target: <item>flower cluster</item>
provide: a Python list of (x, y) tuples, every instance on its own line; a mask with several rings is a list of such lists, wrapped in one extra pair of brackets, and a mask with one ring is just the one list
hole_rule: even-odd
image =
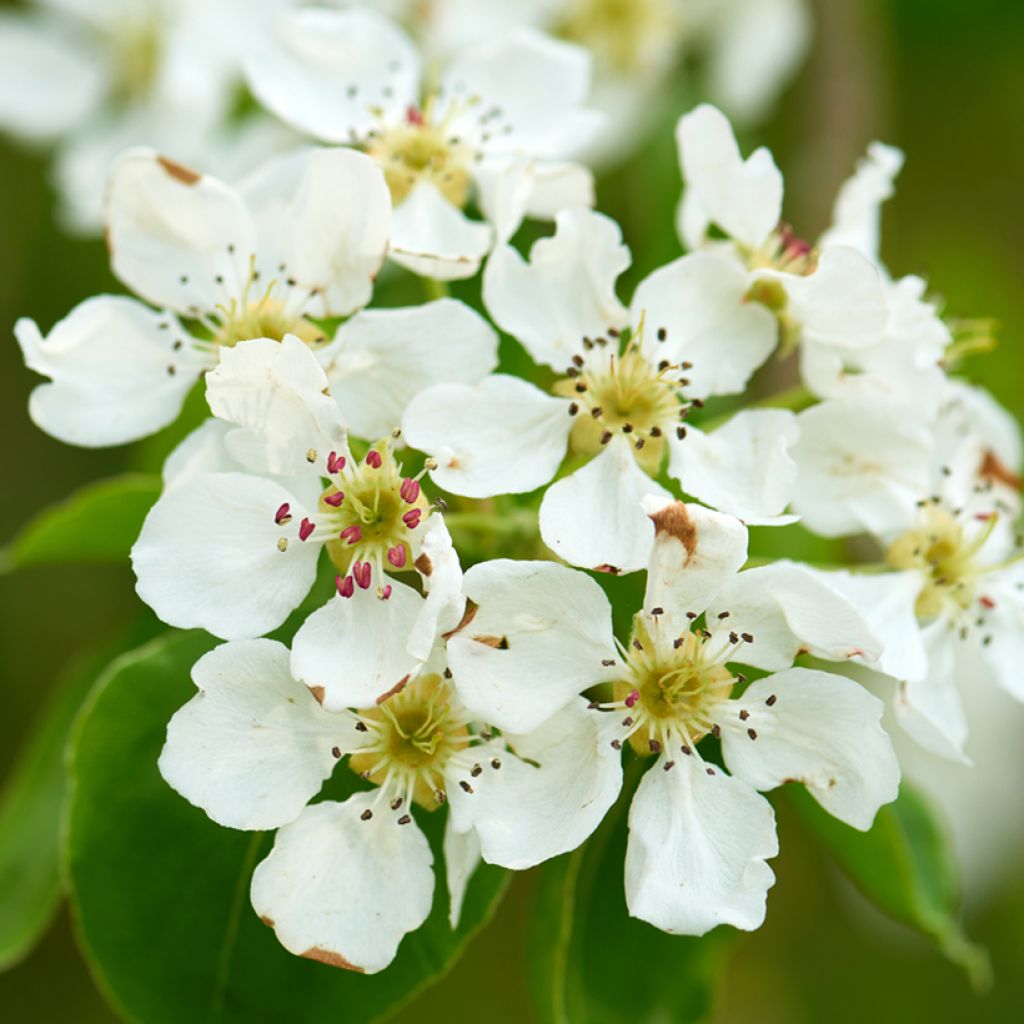
[[(419, 821), (444, 815), (444, 869), (453, 928), (479, 860), (519, 871), (576, 848), (598, 827), (626, 784), (623, 762), (647, 766), (631, 791), (624, 889), (630, 914), (668, 932), (701, 935), (722, 922), (750, 930), (762, 923), (778, 842), (769, 790), (799, 782), (829, 814), (862, 831), (897, 793), (900, 769), (864, 674), (890, 681), (896, 720), (929, 750), (962, 758), (965, 723), (957, 682), (983, 672), (1024, 700), (1024, 564), (1018, 539), (1020, 445), (1016, 427), (987, 394), (950, 375), (972, 338), (946, 320), (919, 277), (894, 278), (878, 260), (880, 211), (903, 161), (897, 150), (875, 143), (837, 195), (831, 227), (814, 243), (783, 220), (783, 177), (765, 148), (744, 158), (724, 113), (702, 104), (678, 120), (680, 255), (643, 277), (625, 304), (616, 283), (632, 261), (618, 224), (597, 211), (586, 156), (600, 132), (580, 26), (607, 32), (596, 53), (605, 70), (674, 46), (675, 3), (647, 1), (629, 39), (616, 32), (620, 4), (577, 1), (537, 16), (561, 41), (527, 25), (483, 40), (452, 39), (439, 3), (429, 63), (402, 29), (371, 9), (291, 8), (253, 37), (243, 65), (254, 96), (317, 144), (279, 155), (232, 185), (145, 147), (121, 153), (110, 176), (104, 215), (113, 271), (134, 296), (96, 296), (80, 304), (45, 335), (28, 319), (15, 330), (28, 366), (50, 379), (31, 394), (32, 420), (62, 441), (90, 447), (126, 443), (171, 426), (198, 384), (210, 411), (166, 459), (162, 490), (131, 552), (139, 595), (168, 625), (205, 630), (224, 641), (194, 665), (195, 696), (171, 719), (159, 767), (171, 787), (226, 828), (278, 831), (251, 884), (252, 905), (289, 951), (356, 971), (381, 971), (431, 911), (435, 857)], [(749, 557), (750, 527), (791, 528), (829, 538), (858, 536), (863, 557), (832, 567)], [(608, 596), (632, 573), (646, 574), (642, 602), (617, 632)], [(387, 280), (424, 278), (430, 302), (371, 306)], [(480, 276), (478, 307), (447, 296), (444, 282)], [(771, 361), (801, 383), (770, 394), (762, 369)], [(538, 217), (555, 225), (523, 253), (519, 226)], [(476, 542), (489, 531), (518, 539), (496, 558)]]

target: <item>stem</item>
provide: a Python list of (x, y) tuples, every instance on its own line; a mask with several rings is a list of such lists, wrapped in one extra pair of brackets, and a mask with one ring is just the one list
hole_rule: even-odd
[(425, 293), (428, 300), (434, 300), (449, 297), (450, 291), (449, 282), (423, 276), (422, 280)]

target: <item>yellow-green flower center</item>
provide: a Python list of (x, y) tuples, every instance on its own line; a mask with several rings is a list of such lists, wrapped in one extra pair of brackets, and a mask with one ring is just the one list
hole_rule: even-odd
[(584, 46), (602, 63), (622, 73), (645, 71), (644, 62), (653, 45), (660, 46), (666, 37), (677, 38), (683, 26), (678, 9), (670, 0), (570, 0), (562, 18), (554, 27), (555, 34)]
[(647, 473), (657, 475), (665, 448), (665, 434), (680, 429), (679, 422), (688, 409), (679, 391), (685, 382), (678, 377), (678, 367), (665, 360), (656, 364), (642, 347), (642, 328), (629, 337), (619, 353), (607, 338), (584, 340), (584, 353), (573, 357), (573, 364), (568, 369), (569, 376), (554, 386), (555, 393), (572, 398), (571, 411), (575, 417), (571, 437), (572, 450), (586, 456), (595, 456), (617, 433), (626, 436), (634, 446), (636, 460)]
[(647, 754), (684, 746), (692, 750), (696, 743), (715, 728), (715, 715), (720, 704), (728, 698), (738, 679), (725, 667), (721, 655), (710, 654), (708, 642), (703, 636), (690, 632), (672, 640), (658, 635), (658, 628), (638, 617), (626, 658), (628, 673), (615, 684), (615, 696), (626, 713), (631, 742), (638, 753)]
[(428, 101), (423, 112), (411, 108), (402, 124), (387, 127), (373, 134), (366, 146), (366, 152), (379, 163), (383, 171), (395, 206), (405, 200), (420, 181), (430, 182), (453, 205), (462, 208), (468, 201), (472, 180), (470, 170), (474, 157), (472, 148), (453, 134), (450, 128), (451, 115), (435, 120), (435, 102)]
[(375, 708), (360, 712), (359, 717), (363, 728), (371, 734), (371, 743), (349, 759), (352, 769), (378, 785), (386, 786), (405, 802), (413, 800), (428, 809), (434, 809), (445, 800), (445, 769), (452, 756), (468, 747), (471, 739), (464, 716), (458, 709), (450, 683), (435, 673), (416, 677)]

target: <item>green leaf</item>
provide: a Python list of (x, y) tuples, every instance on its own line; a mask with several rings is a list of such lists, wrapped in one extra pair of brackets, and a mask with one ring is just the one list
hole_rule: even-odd
[(5, 894), (0, 904), (0, 969), (7, 969), (22, 960), (44, 933), (60, 901), (59, 843), (58, 834), (65, 789), (64, 748), (76, 712), (107, 660), (95, 657), (80, 659), (64, 674), (20, 755), (0, 801), (0, 890)]
[(825, 845), (853, 884), (885, 914), (930, 938), (949, 959), (963, 968), (977, 990), (989, 987), (990, 967), (986, 952), (966, 938), (959, 919), (959, 885), (953, 857), (946, 834), (925, 798), (904, 780), (897, 800), (881, 808), (870, 831), (864, 834), (831, 817), (802, 787), (788, 787), (790, 798), (806, 824)]
[[(365, 977), (292, 956), (257, 918), (249, 905), (248, 890), (253, 865), (269, 851), (272, 835), (235, 832), (218, 826), (167, 786), (155, 767), (169, 717), (195, 692), (188, 675), (193, 662), (214, 643), (203, 635), (173, 634), (130, 653), (111, 666), (80, 722), (70, 755), (71, 793), (66, 834), (66, 859), (74, 918), (82, 949), (107, 997), (124, 1016), (156, 1024), (190, 1021), (375, 1021), (387, 1016), (448, 970), (469, 938), (488, 920), (505, 889), (506, 872), (482, 865), (470, 883), (458, 932), (449, 929), (440, 845), (443, 815), (421, 815), (420, 820), (433, 845), (439, 877), (432, 913), (423, 928), (405, 938), (395, 962), (381, 974)], [(329, 785), (359, 786), (357, 776), (340, 767)]]
[(0, 554), (0, 569), (7, 571), (28, 566), (68, 562), (80, 563), (89, 562), (125, 561), (140, 531), (144, 518), (162, 489), (159, 476), (146, 474), (126, 474), (85, 486), (63, 501), (43, 511), (18, 534)]
[(539, 869), (530, 944), (530, 983), (541, 1024), (622, 1024), (687, 1024), (705, 1019), (712, 1007), (715, 979), (736, 933), (723, 927), (702, 938), (669, 935), (628, 915), (625, 903), (623, 873), (627, 836), (626, 817), (642, 764), (632, 762), (621, 799), (592, 838), (579, 849), (545, 864)]
[(0, 892), (5, 893), (0, 905), (0, 971), (12, 967), (27, 956), (46, 930), (58, 906), (62, 892), (60, 872), (60, 831), (66, 787), (65, 752), (74, 719), (96, 680), (116, 654), (154, 635), (157, 620), (146, 617), (137, 626), (114, 642), (75, 657), (58, 680), (17, 757), (0, 799)]

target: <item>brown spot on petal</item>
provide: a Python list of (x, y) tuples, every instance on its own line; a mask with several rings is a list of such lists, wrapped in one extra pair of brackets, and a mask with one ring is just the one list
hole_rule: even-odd
[(404, 689), (409, 680), (410, 676), (406, 675), (390, 689), (381, 695), (376, 700), (378, 706), (391, 697), (396, 695)]
[(656, 534), (668, 534), (681, 542), (685, 548), (689, 557), (693, 556), (697, 542), (697, 528), (687, 512), (685, 504), (677, 501), (667, 506), (656, 513), (650, 516), (656, 530)]
[(454, 636), (469, 625), (475, 617), (479, 607), (470, 601), (467, 601), (466, 609), (461, 620), (455, 628), (441, 635), (446, 641)]
[(607, 573), (613, 575), (620, 575), (622, 571), (620, 568), (604, 562), (603, 564), (596, 566), (593, 571)]
[(158, 156), (157, 161), (161, 165), (168, 175), (182, 183), (190, 186), (196, 184), (201, 178), (200, 174), (164, 156)]
[(424, 577), (429, 577), (432, 572), (432, 564), (431, 560), (425, 553), (421, 553), (414, 561), (414, 566)]
[(351, 963), (339, 954), (319, 947), (314, 947), (300, 954), (304, 958), (314, 960), (357, 973), (365, 973), (364, 969)]
[(322, 705), (325, 693), (325, 688), (321, 685), (317, 685), (308, 688), (316, 700)]
[(1015, 490), (1020, 490), (1022, 486), (1021, 477), (1003, 464), (991, 450), (987, 450), (980, 470), (980, 475), (985, 478), (1005, 484)]
[(268, 916), (265, 915), (260, 917), (261, 922), (265, 925), (271, 928), (274, 928), (275, 924), (274, 920)]
[(509, 648), (509, 642), (507, 637), (487, 636), (473, 636), (472, 639), (476, 642), (497, 649), (505, 650)]

